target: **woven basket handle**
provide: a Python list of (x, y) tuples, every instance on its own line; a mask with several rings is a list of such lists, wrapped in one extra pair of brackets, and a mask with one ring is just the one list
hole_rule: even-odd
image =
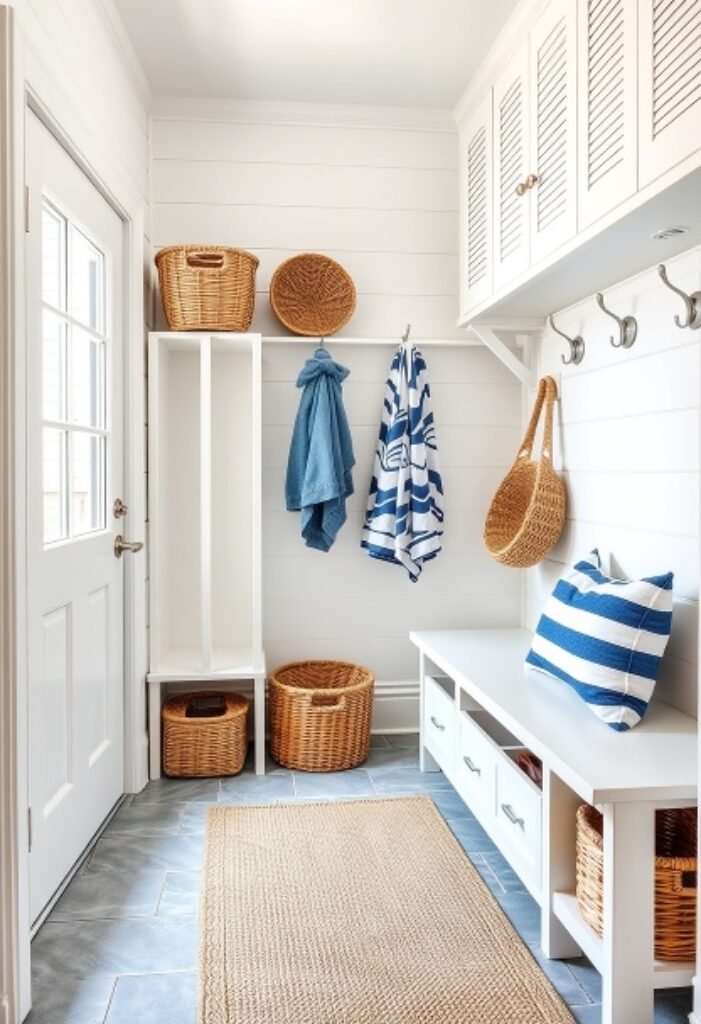
[(186, 261), (188, 265), (193, 267), (216, 268), (223, 268), (225, 260), (223, 253), (211, 252), (201, 251), (203, 252), (188, 252), (186, 255)]
[(311, 694), (310, 706), (316, 710), (329, 712), (337, 710), (343, 706), (345, 702), (345, 698), (343, 694), (315, 693)]
[(557, 397), (557, 387), (553, 377), (544, 377), (539, 382), (538, 392), (529, 423), (517, 456), (517, 460), (531, 457), (532, 450), (536, 431), (543, 407), (545, 406), (545, 417), (541, 453), (541, 458), (552, 462), (553, 432), (553, 413), (554, 403)]

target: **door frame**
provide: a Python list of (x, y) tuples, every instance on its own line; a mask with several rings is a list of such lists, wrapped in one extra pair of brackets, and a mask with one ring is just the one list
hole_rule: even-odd
[[(26, 507), (25, 450), (25, 264), (24, 193), (25, 118), (31, 109), (74, 159), (123, 221), (125, 248), (124, 283), (124, 487), (130, 509), (131, 533), (140, 540), (146, 528), (145, 465), (145, 334), (144, 257), (145, 201), (130, 181), (124, 179), (93, 136), (74, 100), (60, 81), (50, 75), (29, 41), (22, 36), (14, 9), (0, 4), (0, 65), (8, 70), (0, 78), (0, 397), (2, 421), (0, 437), (0, 797), (0, 1022), (10, 1024), (23, 1019), (31, 1007), (28, 824), (28, 754), (25, 541)], [(145, 685), (146, 663), (146, 557), (124, 560), (124, 792), (138, 792), (148, 781)]]

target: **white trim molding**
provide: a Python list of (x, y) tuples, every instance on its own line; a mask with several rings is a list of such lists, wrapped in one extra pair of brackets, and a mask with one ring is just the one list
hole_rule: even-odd
[(395, 681), (377, 680), (375, 684), (372, 730), (374, 734), (419, 732), (419, 711), (420, 689), (419, 680), (405, 681)]
[(157, 120), (200, 121), (253, 124), (299, 125), (324, 127), (375, 128), (455, 134), (456, 128), (450, 111), (430, 108), (403, 108), (287, 102), (271, 102), (200, 98), (156, 97), (152, 105), (152, 117)]
[(0, 404), (0, 784), (0, 1011), (3, 1021), (9, 1024), (19, 1018), (20, 965), (18, 952), (19, 914), (18, 826), (19, 818), (17, 783), (17, 717), (15, 680), (16, 658), (16, 633), (15, 629), (16, 583), (14, 522), (14, 420), (15, 412), (13, 380), (14, 292), (15, 171), (14, 164), (14, 26), (12, 8), (0, 5)]

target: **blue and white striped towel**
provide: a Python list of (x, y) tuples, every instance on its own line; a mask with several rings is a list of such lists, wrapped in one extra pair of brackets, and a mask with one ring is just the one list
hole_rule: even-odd
[(435, 432), (426, 365), (419, 349), (413, 344), (405, 343), (399, 347), (394, 357), (385, 389), (383, 412), (361, 544), (372, 557), (404, 565), (413, 583), (418, 580), (424, 563), (440, 553), (443, 529), (442, 482), (438, 464)]
[(603, 573), (598, 551), (594, 550), (561, 577), (545, 607), (526, 660), (528, 665), (568, 683), (599, 718), (615, 730), (624, 731), (636, 725), (644, 715), (651, 698), (671, 629), (673, 601), (673, 573), (636, 580), (615, 579)]

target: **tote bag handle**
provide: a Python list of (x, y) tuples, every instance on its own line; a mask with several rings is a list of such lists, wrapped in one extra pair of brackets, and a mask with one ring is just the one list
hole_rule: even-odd
[(548, 376), (543, 378), (539, 381), (538, 392), (529, 423), (519, 450), (516, 461), (531, 457), (535, 435), (543, 407), (545, 407), (545, 417), (541, 451), (541, 458), (552, 463), (553, 431), (553, 413), (554, 403), (557, 397), (557, 387), (554, 379)]

